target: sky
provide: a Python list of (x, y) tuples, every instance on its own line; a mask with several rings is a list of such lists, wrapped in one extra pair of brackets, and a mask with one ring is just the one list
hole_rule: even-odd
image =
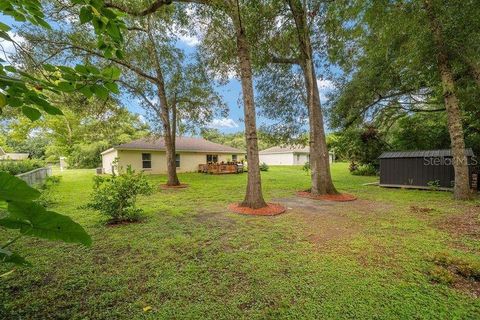
[[(224, 85), (216, 85), (215, 88), (229, 108), (229, 113), (227, 117), (221, 118), (215, 118), (208, 126), (208, 127), (217, 129), (224, 133), (230, 133), (244, 131), (243, 114), (243, 107), (239, 105), (241, 94), (241, 85), (238, 79), (232, 78)], [(176, 46), (184, 51), (187, 56), (195, 53), (196, 47), (199, 43), (199, 39), (187, 35), (179, 34)], [(126, 94), (121, 96), (122, 103), (132, 112), (141, 115), (143, 119), (146, 119), (146, 113), (137, 100), (129, 98)], [(333, 89), (333, 84), (328, 80), (318, 80), (319, 87), (321, 92), (321, 99), (324, 103), (326, 99), (325, 93)], [(0, 14), (0, 21), (11, 26), (19, 25), (9, 17), (4, 16)], [(257, 113), (257, 126), (267, 125), (271, 123), (270, 120), (262, 117)], [(13, 53), (14, 49), (10, 43), (0, 41), (0, 46), (2, 46), (4, 51)], [(8, 33), (14, 39), (21, 42), (21, 37), (15, 34), (14, 29)]]

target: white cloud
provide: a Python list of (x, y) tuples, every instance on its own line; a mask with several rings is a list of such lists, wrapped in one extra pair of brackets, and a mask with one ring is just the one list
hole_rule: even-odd
[(335, 85), (331, 80), (321, 79), (317, 79), (317, 83), (320, 90), (322, 90), (322, 89), (327, 91), (335, 89)]
[(238, 125), (233, 119), (229, 118), (220, 118), (212, 120), (208, 126), (210, 128), (220, 129), (225, 128), (236, 128), (239, 126)]

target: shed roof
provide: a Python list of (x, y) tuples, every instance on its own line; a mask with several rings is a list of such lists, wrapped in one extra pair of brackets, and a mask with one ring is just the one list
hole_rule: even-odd
[[(385, 152), (380, 155), (378, 159), (399, 158), (408, 158), (441, 157), (452, 157), (452, 149), (442, 149), (440, 150), (429, 150), (407, 151), (403, 151)], [(471, 157), (474, 156), (472, 149), (470, 148), (464, 150), (467, 157)]]
[[(245, 152), (239, 149), (209, 141), (202, 138), (192, 137), (176, 137), (176, 151), (201, 152), (235, 153), (244, 154)], [(102, 154), (109, 152), (113, 149), (120, 150), (142, 150), (165, 151), (165, 142), (163, 137), (158, 138), (146, 138), (115, 146), (114, 147), (103, 152)]]

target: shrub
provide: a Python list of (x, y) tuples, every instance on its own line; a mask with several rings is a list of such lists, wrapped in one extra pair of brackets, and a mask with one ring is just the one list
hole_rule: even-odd
[(430, 190), (434, 191), (438, 191), (440, 188), (440, 181), (438, 180), (427, 181), (427, 186), (428, 186)]
[(8, 173), (12, 175), (15, 175), (31, 171), (39, 168), (44, 167), (45, 163), (43, 161), (36, 159), (28, 159), (24, 160), (0, 160), (0, 170)]
[(357, 171), (358, 165), (353, 161), (351, 161), (349, 166), (349, 170), (351, 173), (355, 171), (356, 169)]
[(306, 172), (308, 174), (310, 174), (311, 170), (311, 166), (309, 162), (306, 162), (303, 167), (302, 170)]
[(142, 173), (137, 173), (129, 166), (126, 171), (116, 175), (106, 177), (104, 176), (95, 176), (93, 190), (90, 202), (87, 206), (100, 212), (108, 217), (110, 223), (116, 223), (128, 221), (138, 221), (143, 211), (135, 206), (138, 195), (148, 195), (153, 193), (153, 188)]
[(370, 164), (365, 164), (367, 165), (362, 165), (358, 166), (352, 171), (350, 172), (354, 175), (365, 176), (373, 176), (377, 175), (377, 171), (375, 167), (374, 166)]
[(88, 144), (80, 144), (74, 145), (71, 152), (68, 156), (68, 162), (71, 168), (95, 168), (101, 166), (102, 160), (101, 156), (101, 152), (107, 149), (109, 146), (108, 142), (102, 140)]
[(260, 171), (267, 171), (269, 170), (269, 166), (264, 162), (260, 164)]
[(49, 176), (39, 188), (38, 188), (40, 192), (40, 196), (36, 201), (45, 208), (54, 204), (58, 201), (57, 200), (54, 190), (55, 186), (56, 186), (60, 183), (61, 177), (62, 176)]

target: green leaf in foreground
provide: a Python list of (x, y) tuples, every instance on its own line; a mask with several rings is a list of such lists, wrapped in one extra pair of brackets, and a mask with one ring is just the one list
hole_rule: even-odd
[(24, 181), (20, 179), (5, 172), (0, 172), (0, 200), (23, 202), (21, 201), (30, 201), (36, 199), (40, 196), (40, 192), (37, 190), (31, 187)]
[(52, 240), (60, 240), (66, 242), (79, 243), (90, 247), (92, 241), (90, 236), (86, 232), (83, 227), (67, 216), (62, 215), (52, 211), (48, 211), (40, 205), (33, 202), (9, 202), (8, 207), (9, 215), (0, 220), (0, 225), (6, 228), (13, 229), (19, 229), (22, 234)]
[(11, 263), (22, 266), (31, 266), (31, 264), (22, 257), (17, 254), (4, 249), (0, 249), (0, 261), (4, 263)]
[(41, 113), (37, 109), (26, 106), (23, 106), (22, 109), (23, 114), (28, 117), (31, 121), (35, 121), (39, 119), (41, 117)]

